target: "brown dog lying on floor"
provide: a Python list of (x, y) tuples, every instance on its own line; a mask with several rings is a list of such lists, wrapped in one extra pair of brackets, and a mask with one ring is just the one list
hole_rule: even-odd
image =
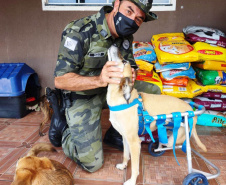
[(52, 146), (52, 145), (45, 143), (39, 143), (35, 145), (31, 148), (31, 149), (26, 156), (18, 160), (16, 168), (16, 172), (14, 178), (14, 180), (11, 185), (72, 185), (74, 184), (73, 179), (73, 177), (70, 171), (63, 165), (55, 160), (49, 159), (46, 157), (37, 157), (38, 153), (43, 152), (41, 151), (58, 152)]
[[(138, 135), (138, 104), (136, 104), (124, 110), (117, 111), (113, 111), (110, 109), (110, 120), (114, 128), (122, 135), (124, 148), (123, 161), (121, 164), (117, 164), (117, 168), (122, 170), (127, 167), (128, 161), (131, 153), (132, 174), (130, 179), (123, 184), (126, 185), (135, 185), (137, 177), (139, 174), (139, 167), (140, 151), (141, 143), (140, 139)], [(132, 77), (132, 70), (130, 64), (122, 58), (120, 53), (117, 47), (111, 46), (108, 51), (108, 56), (110, 61), (114, 61), (118, 62), (118, 67), (123, 69), (123, 77), (120, 85), (116, 84), (109, 84), (107, 92), (107, 102), (110, 107), (112, 107), (133, 102), (134, 99), (138, 98), (138, 94), (137, 90), (133, 88)], [(184, 101), (174, 97), (165, 95), (157, 95), (151, 94), (141, 93), (142, 100), (144, 105), (144, 109), (148, 111), (149, 115), (154, 116), (161, 114), (170, 114), (174, 112), (179, 112), (192, 111), (192, 108)], [(193, 122), (192, 136), (193, 136), (197, 144), (203, 151), (207, 151), (205, 146), (200, 140), (197, 134), (196, 129), (196, 125), (197, 117), (194, 117)], [(185, 140), (185, 130), (183, 126), (178, 129), (178, 134), (176, 144), (182, 144)], [(168, 142), (167, 147), (173, 147), (173, 135), (170, 135)], [(150, 126), (151, 131), (156, 130), (156, 121), (153, 121)]]

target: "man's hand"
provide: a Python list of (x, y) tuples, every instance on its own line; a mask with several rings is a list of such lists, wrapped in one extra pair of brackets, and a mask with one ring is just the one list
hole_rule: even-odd
[(105, 87), (110, 83), (115, 84), (119, 84), (120, 82), (120, 80), (123, 76), (123, 69), (117, 67), (118, 63), (114, 61), (108, 61), (104, 66), (99, 77), (100, 85), (101, 87)]

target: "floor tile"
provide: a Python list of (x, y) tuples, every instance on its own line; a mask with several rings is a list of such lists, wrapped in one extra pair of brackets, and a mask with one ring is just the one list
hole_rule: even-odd
[(36, 127), (24, 126), (13, 125), (9, 125), (7, 128), (6, 130), (6, 128), (0, 131), (0, 141), (7, 141), (16, 142), (21, 141), (21, 142), (25, 140), (27, 138), (32, 134), (33, 134), (36, 129), (37, 131), (37, 128)]
[[(226, 141), (225, 139), (226, 137), (221, 135), (217, 136), (218, 135), (210, 135), (212, 136), (206, 135), (200, 135), (199, 137), (203, 144), (206, 146), (208, 153), (222, 153), (226, 154)], [(196, 150), (199, 152), (203, 153), (203, 152), (197, 145), (193, 139), (192, 141), (194, 145)]]
[(122, 162), (122, 152), (121, 154), (113, 153), (107, 153), (104, 155), (104, 159), (105, 161), (103, 167), (96, 172), (94, 173), (90, 173), (85, 171), (80, 168), (78, 168), (78, 169), (74, 176), (75, 176), (75, 179), (83, 179), (108, 181), (121, 182), (125, 181), (124, 180), (124, 176), (125, 172), (124, 170), (122, 171), (118, 169), (114, 166), (117, 166), (115, 165)]
[(143, 159), (144, 159), (144, 183), (147, 184), (151, 184), (156, 185), (160, 184), (177, 185), (181, 185), (185, 176), (188, 174), (187, 167), (187, 162), (186, 158), (182, 158), (178, 157), (177, 158), (180, 164), (180, 167), (176, 162), (174, 157), (163, 157), (165, 156), (157, 157), (147, 156), (145, 155)]
[(43, 114), (40, 112), (36, 112), (34, 111), (30, 113), (24, 117), (16, 120), (14, 123), (21, 122), (38, 123), (36, 122), (40, 123), (43, 119)]
[[(43, 115), (41, 112), (32, 112), (22, 119), (0, 118), (0, 185), (6, 185), (11, 184), (15, 171), (16, 163), (19, 158), (25, 156), (30, 148), (36, 143), (50, 143), (48, 136), (49, 122), (46, 125), (43, 130), (46, 135), (42, 137), (39, 136), (39, 125), (42, 121)], [(180, 165), (177, 164), (172, 150), (165, 152), (161, 157), (154, 157), (149, 154), (148, 149), (148, 144), (142, 144), (139, 170), (140, 174), (137, 179), (137, 185), (181, 185), (184, 178), (188, 175), (186, 154), (181, 151), (180, 149), (176, 150), (176, 155)], [(116, 164), (121, 163), (123, 158), (123, 152), (109, 146), (104, 143), (103, 145), (104, 151), (104, 157), (105, 161), (103, 167), (95, 173), (89, 173), (83, 170), (73, 161), (70, 158), (66, 157), (61, 147), (56, 148), (58, 152), (56, 153), (52, 153), (44, 152), (39, 154), (39, 156), (45, 156), (58, 161), (65, 165), (73, 174), (75, 181), (75, 185), (122, 185), (131, 175), (131, 161), (129, 161), (127, 169), (122, 171), (115, 168)], [(208, 181), (210, 185), (226, 185), (226, 128), (207, 127), (197, 125), (197, 132), (202, 142), (206, 145), (208, 152), (206, 153), (202, 152), (193, 139), (190, 146), (200, 153), (218, 167), (220, 168), (221, 172), (220, 177)], [(196, 155), (192, 154), (192, 162), (193, 168), (210, 173), (214, 173), (214, 169)], [(103, 137), (111, 124), (109, 120), (109, 110), (105, 108), (102, 112), (101, 122), (102, 126), (102, 131)]]

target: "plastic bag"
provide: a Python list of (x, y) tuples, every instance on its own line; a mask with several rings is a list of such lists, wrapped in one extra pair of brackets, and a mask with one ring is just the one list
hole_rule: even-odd
[(162, 94), (168, 95), (180, 98), (193, 98), (200, 95), (205, 92), (207, 92), (207, 89), (203, 86), (199, 85), (194, 81), (190, 79), (189, 79), (187, 87), (170, 86), (163, 85), (163, 89)]
[(163, 33), (161, 34), (153, 35), (152, 38), (151, 42), (153, 43), (157, 42), (168, 41), (179, 41), (183, 40), (181, 41), (185, 40), (185, 37), (183, 33)]
[(140, 42), (134, 41), (133, 44), (133, 54), (134, 58), (138, 60), (138, 59), (147, 61), (151, 63), (155, 63), (156, 61), (156, 54), (152, 45), (150, 42)]
[(195, 49), (198, 53), (200, 60), (205, 61), (209, 60), (220, 61), (226, 62), (226, 49), (218, 46), (212, 45), (206, 43), (200, 42), (198, 42), (193, 45)]
[(166, 80), (162, 79), (162, 81), (163, 85), (176, 86), (182, 87), (186, 87), (188, 84), (188, 78), (184, 77), (179, 77), (181, 78), (175, 78), (171, 80)]
[(199, 116), (198, 117), (197, 123), (195, 124), (205, 126), (222, 127), (226, 127), (226, 112), (214, 111), (206, 110), (208, 111), (206, 111), (202, 114)]
[(222, 111), (226, 110), (226, 100), (215, 99), (211, 99), (204, 97), (196, 97), (192, 100), (196, 103), (200, 105), (203, 105), (207, 110), (211, 110)]
[(211, 44), (217, 45), (222, 47), (226, 47), (226, 38), (225, 34), (221, 31), (217, 29), (207, 27), (195, 26), (188, 26), (184, 28), (183, 31), (186, 36), (186, 40), (193, 43), (198, 42), (205, 42)]
[(192, 66), (207, 70), (219, 70), (226, 71), (226, 62), (216, 61), (212, 61), (208, 60), (206, 61), (194, 63), (193, 62)]
[(196, 72), (197, 79), (204, 85), (209, 85), (220, 84), (224, 84), (222, 85), (226, 84), (226, 71), (219, 71), (209, 70), (205, 70), (198, 68), (194, 68)]
[(165, 80), (172, 80), (174, 78), (182, 77), (186, 77), (191, 79), (195, 79), (196, 78), (194, 69), (191, 66), (188, 70), (184, 70), (176, 69), (168, 71), (163, 71), (165, 72), (160, 73), (160, 77)]
[(146, 83), (151, 83), (157, 86), (158, 86), (162, 93), (162, 82), (160, 78), (156, 72), (152, 71), (150, 72), (142, 70), (138, 70), (137, 73), (137, 75), (136, 80), (141, 81), (148, 82)]
[(205, 87), (207, 91), (213, 92), (217, 92), (226, 93), (226, 86), (222, 85), (206, 85)]
[(195, 62), (199, 60), (198, 55), (198, 54), (190, 43), (184, 39), (184, 37), (183, 33), (168, 33), (164, 34), (154, 35), (152, 38), (152, 43), (154, 47), (158, 60), (160, 64), (169, 63), (176, 63), (191, 62)]
[(226, 93), (216, 92), (208, 92), (204, 93), (200, 96), (204, 97), (218, 99), (226, 100)]
[(153, 64), (151, 64), (143, 60), (136, 60), (135, 58), (135, 61), (140, 70), (143, 70), (151, 72), (153, 69)]
[(156, 72), (162, 72), (174, 69), (187, 70), (190, 68), (190, 63), (186, 62), (187, 63), (183, 63), (167, 64), (162, 64), (162, 65), (157, 61), (154, 65), (154, 66), (156, 70)]

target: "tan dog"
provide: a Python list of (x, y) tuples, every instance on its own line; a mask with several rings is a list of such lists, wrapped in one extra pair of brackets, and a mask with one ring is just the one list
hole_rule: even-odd
[(73, 185), (74, 183), (73, 181), (73, 177), (70, 171), (63, 165), (55, 160), (49, 159), (46, 157), (37, 157), (37, 154), (43, 151), (45, 151), (56, 152), (55, 148), (53, 148), (50, 144), (44, 143), (40, 143), (33, 146), (26, 156), (18, 160), (16, 168), (16, 172), (14, 178), (14, 180), (11, 185)]
[[(132, 174), (130, 179), (123, 184), (126, 185), (135, 185), (137, 177), (139, 174), (139, 163), (141, 142), (138, 133), (138, 109), (137, 111), (138, 104), (124, 110), (118, 111), (110, 111), (110, 120), (114, 128), (122, 135), (124, 148), (123, 161), (121, 164), (117, 164), (116, 167), (122, 170), (127, 167), (128, 162), (131, 154)], [(111, 46), (108, 51), (109, 60), (118, 62), (118, 67), (123, 68), (123, 77), (120, 85), (114, 84), (109, 84), (107, 92), (107, 102), (109, 106), (117, 106), (123, 104), (131, 103), (134, 99), (138, 98), (138, 93), (136, 89), (133, 89), (132, 78), (132, 70), (128, 61), (123, 63), (123, 59), (121, 56), (117, 47)], [(165, 95), (157, 95), (151, 94), (141, 93), (143, 103), (145, 108), (151, 116), (155, 116), (161, 114), (169, 114), (173, 112), (184, 112), (189, 110), (192, 111), (192, 108), (184, 101), (174, 97)], [(195, 117), (192, 131), (192, 135), (195, 139), (198, 145), (202, 150), (207, 151), (205, 145), (203, 145), (199, 138), (197, 134), (195, 125), (196, 125), (197, 118)], [(181, 126), (178, 131), (177, 144), (183, 143), (185, 139), (185, 129)], [(169, 137), (168, 147), (173, 147), (173, 135)], [(156, 130), (156, 121), (151, 123), (150, 129), (153, 131)]]

